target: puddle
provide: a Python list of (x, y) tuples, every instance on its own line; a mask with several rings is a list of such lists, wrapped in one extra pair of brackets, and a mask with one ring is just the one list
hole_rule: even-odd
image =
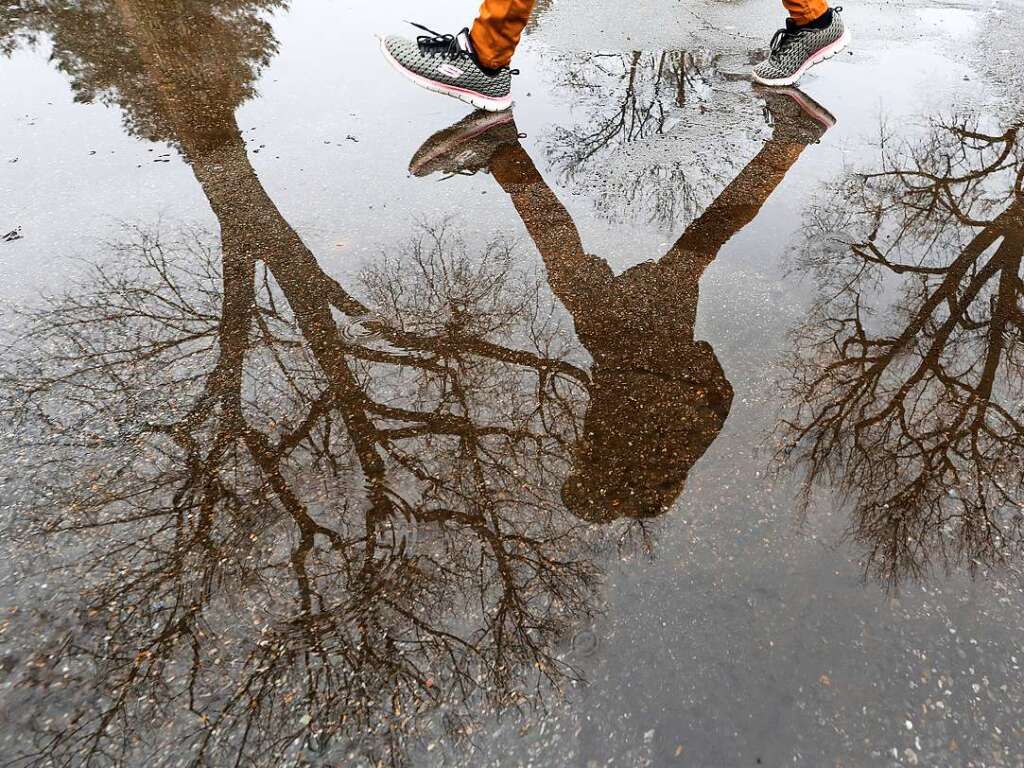
[(979, 21), (977, 12), (963, 8), (947, 8), (923, 8), (916, 11), (918, 17), (928, 27), (955, 40), (962, 40), (971, 38), (977, 31)]
[[(4, 548), (0, 658), (5, 753), (24, 764), (481, 765), (1012, 765), (1020, 762), (1024, 439), (1021, 353), (1024, 127), (977, 109), (1002, 91), (930, 43), (876, 41), (795, 89), (754, 90), (743, 75), (758, 45), (581, 53), (544, 26), (561, 4), (546, 4), (529, 30), (515, 114), (474, 115), (390, 77), (370, 34), (404, 14), (334, 3), (212, 5), (122, 0), (94, 6), (11, 5), (0, 13), (1, 158), (0, 251), (4, 329), (0, 365)], [(920, 19), (950, 27), (953, 11), (920, 8)], [(459, 19), (455, 2), (436, 12)]]

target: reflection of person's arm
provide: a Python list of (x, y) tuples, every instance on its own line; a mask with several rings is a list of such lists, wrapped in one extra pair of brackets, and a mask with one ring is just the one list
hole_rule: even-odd
[(569, 213), (546, 183), (523, 147), (519, 143), (502, 148), (491, 161), (490, 170), (504, 191), (509, 194), (514, 205), (544, 261), (551, 289), (574, 317), (580, 317), (587, 310), (590, 297), (612, 279), (612, 273), (606, 262), (585, 253), (578, 231)]
[(806, 144), (773, 140), (768, 142), (708, 207), (700, 217), (693, 221), (659, 263), (659, 265), (695, 268), (701, 272), (712, 262), (726, 242), (753, 220), (767, 199), (780, 183), (805, 148)]

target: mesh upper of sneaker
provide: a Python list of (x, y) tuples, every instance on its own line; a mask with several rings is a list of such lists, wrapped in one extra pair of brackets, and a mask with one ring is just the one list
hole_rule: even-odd
[(798, 103), (791, 94), (793, 89), (765, 89), (761, 94), (771, 118), (773, 130), (773, 140), (803, 144), (812, 144), (818, 142), (827, 131), (827, 127), (813, 119)]
[(791, 39), (783, 48), (772, 51), (768, 59), (755, 67), (755, 73), (762, 78), (772, 80), (792, 77), (813, 54), (839, 40), (844, 33), (844, 26), (839, 12), (834, 12), (832, 23), (824, 29), (805, 29)]
[(489, 74), (483, 71), (470, 55), (463, 55), (453, 58), (438, 54), (431, 54), (423, 51), (416, 41), (399, 36), (389, 36), (384, 41), (387, 51), (399, 64), (415, 74), (438, 83), (472, 91), (490, 98), (503, 98), (509, 95), (511, 88), (511, 71), (504, 67), (495, 74)]
[(455, 124), (434, 134), (426, 140), (416, 152), (410, 162), (410, 171), (417, 176), (424, 176), (437, 172), (451, 174), (474, 173), (479, 170), (485, 170), (493, 155), (501, 146), (518, 142), (519, 134), (511, 113), (486, 113), (478, 111), (469, 115)]

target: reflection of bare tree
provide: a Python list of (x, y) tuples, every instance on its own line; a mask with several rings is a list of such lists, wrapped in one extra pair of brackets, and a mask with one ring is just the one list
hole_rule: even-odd
[[(198, 237), (184, 244), (141, 232), (89, 284), (35, 313), (6, 361), (7, 412), (28, 446), (38, 441), (46, 459), (21, 479), (37, 500), (24, 511), (25, 531), (65, 537), (85, 592), (82, 623), (37, 650), (50, 670), (73, 670), (73, 685), (56, 687), (46, 670), (29, 680), (32, 748), (23, 759), (40, 764), (136, 763), (155, 760), (276, 765), (310, 752), (337, 762), (360, 735), (371, 759), (402, 763), (409, 749), (439, 731), (471, 736), (473, 718), (512, 707), (535, 706), (572, 671), (555, 655), (556, 642), (588, 611), (596, 572), (578, 521), (560, 506), (557, 482), (586, 374), (559, 358), (555, 330), (537, 320), (537, 297), (512, 291), (507, 247), (495, 242), (479, 268), (444, 231), (413, 243), (407, 258), (368, 280), (379, 317), (327, 275), (270, 200), (249, 163), (233, 114), (272, 39), (250, 9), (124, 0), (83, 21), (80, 8), (43, 8), (34, 22), (54, 37), (56, 55), (86, 99), (102, 92), (125, 108), (131, 129), (174, 142), (190, 163), (220, 224), (219, 248)], [(497, 342), (510, 334), (524, 343), (513, 349)]]
[(570, 174), (600, 152), (613, 152), (626, 144), (664, 133), (672, 116), (671, 108), (684, 106), (689, 92), (704, 84), (699, 66), (693, 55), (683, 51), (663, 51), (652, 53), (636, 51), (629, 54), (598, 54), (587, 58), (593, 65), (588, 69), (567, 66), (563, 76), (563, 85), (578, 93), (615, 91), (621, 97), (608, 104), (611, 108), (594, 123), (574, 131), (563, 129), (556, 132), (555, 140), (566, 145), (557, 147), (556, 159), (564, 158), (565, 171)]
[[(119, 252), (119, 267), (97, 269), (90, 291), (76, 291), (36, 314), (14, 356), (24, 362), (6, 379), (21, 430), (47, 430), (49, 461), (30, 479), (45, 493), (28, 520), (47, 534), (73, 534), (90, 574), (86, 612), (98, 617), (50, 653), (53, 662), (81, 669), (83, 703), (103, 702), (96, 710), (70, 707), (71, 725), (37, 733), (40, 762), (136, 761), (140, 726), (174, 714), (171, 736), (198, 764), (221, 764), (229, 757), (272, 764), (300, 745), (329, 754), (357, 733), (372, 736), (378, 758), (401, 762), (407, 739), (430, 735), (424, 724), (443, 706), (448, 733), (469, 735), (475, 714), (527, 704), (570, 671), (554, 654), (554, 644), (588, 609), (595, 572), (574, 518), (561, 510), (552, 477), (564, 463), (558, 427), (574, 423), (554, 361), (541, 405), (517, 363), (465, 351), (453, 323), (434, 334), (407, 330), (414, 347), (344, 341), (334, 321), (319, 326), (318, 310), (248, 258), (224, 249), (220, 276), (215, 251), (199, 243), (172, 246), (144, 235)], [(417, 289), (442, 298), (430, 307), (499, 334), (529, 315), (504, 316), (510, 294), (501, 260), (474, 269), (441, 238), (414, 248), (415, 267), (454, 277)], [(393, 293), (397, 284), (388, 278), (377, 287)]]
[[(558, 85), (566, 90), (578, 109), (573, 123), (555, 129), (546, 142), (547, 156), (559, 175), (559, 182), (574, 187), (592, 187), (600, 214), (617, 221), (628, 210), (670, 229), (683, 219), (693, 218), (738, 169), (734, 163), (716, 164), (697, 153), (681, 156), (676, 147), (667, 159), (662, 152), (650, 152), (652, 141), (670, 136), (676, 128), (686, 127), (691, 142), (714, 91), (723, 81), (718, 69), (720, 56), (704, 51), (629, 52), (562, 56)], [(728, 117), (716, 113), (715, 129), (719, 137), (728, 132), (723, 123)]]
[(535, 4), (526, 28), (527, 33), (534, 31), (539, 25), (541, 21), (550, 11), (554, 4), (554, 0), (536, 0)]
[(799, 407), (787, 425), (796, 460), (808, 468), (810, 483), (825, 479), (854, 500), (853, 536), (868, 549), (868, 570), (893, 587), (907, 576), (921, 576), (932, 563), (974, 566), (1001, 561), (1022, 543), (1021, 493), (1024, 482), (1024, 428), (1019, 405), (1024, 395), (1021, 354), (1022, 310), (1021, 260), (1024, 255), (1024, 155), (1020, 141), (1021, 125), (990, 133), (964, 121), (934, 126), (926, 139), (914, 146), (884, 147), (881, 167), (876, 172), (852, 175), (835, 189), (835, 199), (815, 211), (803, 264), (817, 273), (822, 290), (813, 314), (799, 333), (791, 391)]
[(20, 6), (10, 6), (12, 7), (0, 13), (0, 55), (9, 55), (22, 44), (33, 42), (32, 35), (24, 29), (22, 18), (22, 11)]
[[(85, 3), (68, 0), (23, 0), (0, 10), (0, 54), (20, 43), (46, 37), (53, 43), (52, 59), (69, 79), (78, 101), (117, 104), (123, 111), (127, 127), (135, 134), (150, 140), (175, 141), (175, 127), (167, 111), (168, 99), (180, 98), (157, 87), (152, 77), (154, 64), (162, 68), (164, 78), (173, 77), (192, 86), (188, 96), (194, 111), (203, 105), (212, 110), (232, 110), (252, 96), (259, 71), (276, 51), (276, 42), (265, 14), (286, 4), (281, 0), (173, 0), (169, 3), (144, 5), (132, 0), (91, 0)], [(174, 57), (157, 60), (160, 37), (176, 39)]]

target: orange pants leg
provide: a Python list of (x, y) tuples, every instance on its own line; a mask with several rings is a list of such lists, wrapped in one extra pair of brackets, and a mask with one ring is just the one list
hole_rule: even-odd
[(495, 68), (507, 66), (510, 61), (535, 4), (535, 0), (484, 0), (477, 18), (472, 26), (471, 35), (472, 43), (482, 66)]
[(801, 25), (809, 23), (821, 17), (829, 8), (827, 0), (783, 0), (783, 4), (794, 22)]

